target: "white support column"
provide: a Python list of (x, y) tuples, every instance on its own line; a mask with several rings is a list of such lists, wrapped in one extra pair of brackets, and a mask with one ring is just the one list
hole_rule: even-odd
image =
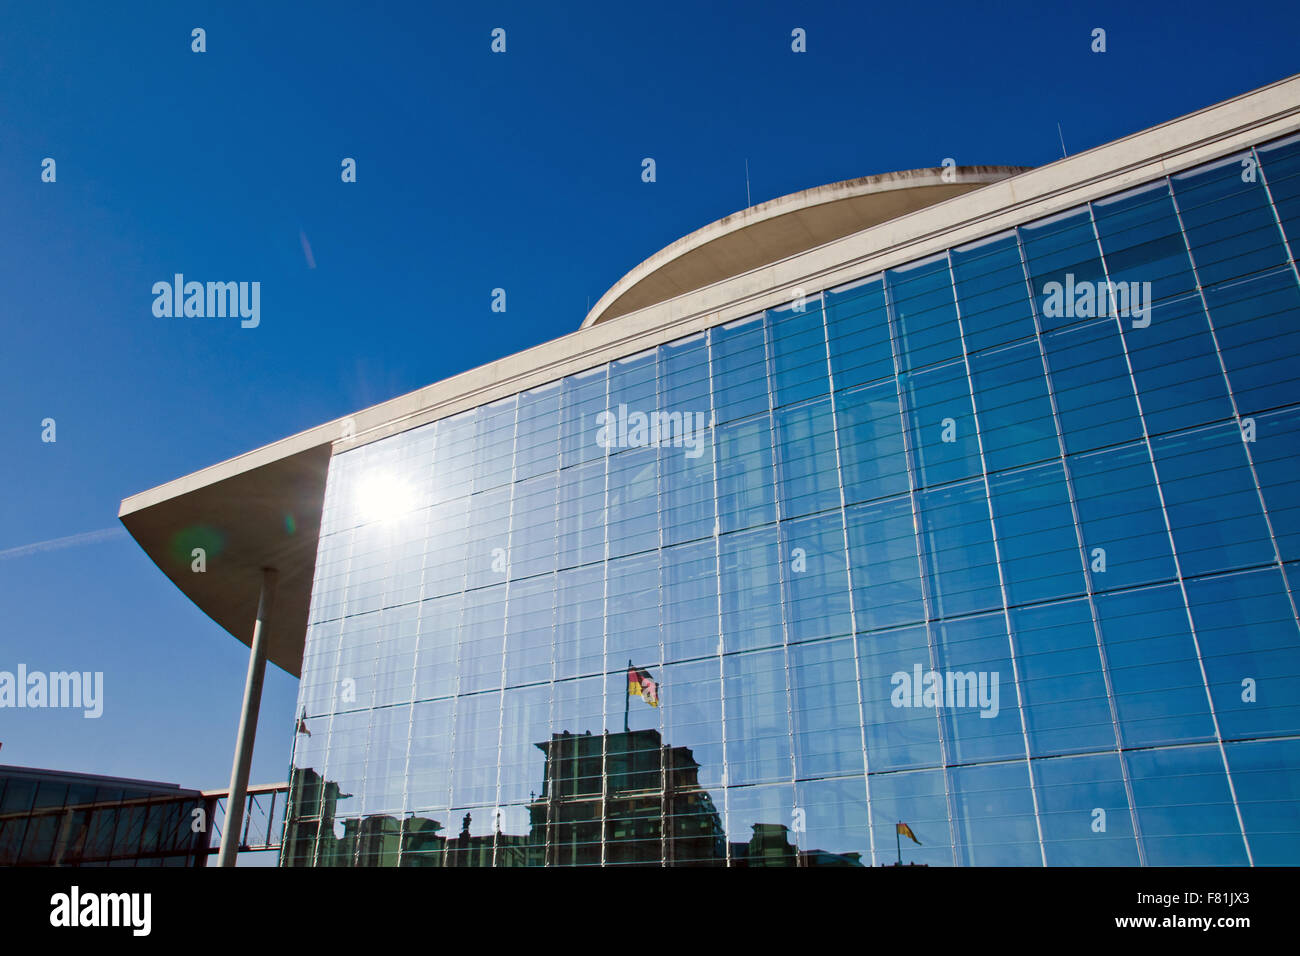
[(263, 568), (262, 582), (254, 628), (237, 740), (227, 801), (227, 807), (218, 860), (219, 867), (234, 867), (240, 840), (248, 782), (266, 664), (267, 629), (275, 593), (278, 574), (274, 568)]

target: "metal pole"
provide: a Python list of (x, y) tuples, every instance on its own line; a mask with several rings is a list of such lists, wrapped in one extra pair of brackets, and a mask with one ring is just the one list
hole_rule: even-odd
[(242, 827), (247, 788), (266, 663), (267, 626), (274, 598), (278, 574), (274, 568), (264, 568), (251, 647), (237, 741), (227, 802), (227, 808), (218, 861), (218, 867), (234, 867)]

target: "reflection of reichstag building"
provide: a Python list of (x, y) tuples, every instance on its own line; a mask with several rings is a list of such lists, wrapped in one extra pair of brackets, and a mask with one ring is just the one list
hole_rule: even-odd
[[(464, 816), (459, 834), (448, 837), (441, 822), (423, 816), (347, 818), (337, 803), (348, 798), (310, 769), (296, 771), (291, 785), (291, 814), (298, 820), (294, 836), (286, 841), (284, 861), (287, 865), (362, 866), (520, 866), (624, 864), (706, 866), (726, 865), (729, 852), (731, 866), (859, 866), (859, 855), (800, 849), (790, 828), (780, 823), (755, 823), (750, 841), (727, 845), (721, 817), (709, 792), (698, 785), (698, 766), (688, 748), (662, 746), (658, 731), (648, 730), (598, 736), (561, 733), (536, 746), (546, 754), (543, 790), (528, 807), (530, 826), (527, 834), (509, 834), (499, 829), (477, 836), (471, 834), (472, 814)], [(608, 759), (609, 793), (602, 796), (601, 765)]]

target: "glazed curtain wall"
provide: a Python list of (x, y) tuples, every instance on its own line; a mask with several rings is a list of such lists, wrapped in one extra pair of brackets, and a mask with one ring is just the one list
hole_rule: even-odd
[[(937, 865), (1300, 864), (1300, 642), (1295, 601), (1300, 572), (1300, 283), (1300, 139), (1268, 145), (619, 361), (336, 456), (330, 467), (293, 755), (285, 865), (872, 865), (902, 860)], [(629, 661), (657, 682), (659, 707), (627, 694)], [(921, 842), (896, 835), (902, 820)]]

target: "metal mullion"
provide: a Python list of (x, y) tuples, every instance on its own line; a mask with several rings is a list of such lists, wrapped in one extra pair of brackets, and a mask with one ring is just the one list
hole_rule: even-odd
[(1026, 772), (1028, 777), (1042, 865), (1047, 865), (1040, 813), (1035, 781), (1030, 761), (1030, 749), (1025, 708), (1019, 673), (1018, 655), (1009, 613), (1009, 601), (1000, 549), (999, 538), (980, 426), (976, 395), (965, 338), (961, 307), (956, 291), (950, 248), (946, 253), (947, 276), (953, 301), (969, 394), (978, 452), (998, 576), (1004, 622), (1007, 632), (1008, 644), (1022, 732)]
[[(561, 525), (560, 492), (561, 485), (563, 444), (564, 383), (562, 379), (557, 386), (555, 433), (556, 444), (554, 464), (555, 486), (555, 502), (553, 510), (553, 538), (552, 547), (555, 559), (553, 569), (552, 626), (548, 704), (548, 764), (554, 761), (554, 727), (556, 723), (556, 687), (558, 674), (557, 659), (559, 636), (559, 603), (560, 599), (559, 560)], [(546, 867), (552, 864), (553, 833), (555, 828), (552, 813), (555, 803), (553, 770), (550, 770), (550, 778), (543, 783), (546, 789), (546, 822), (543, 849), (542, 866)]]
[[(603, 549), (602, 568), (602, 652), (601, 671), (602, 725), (605, 729), (602, 735), (601, 786), (600, 809), (600, 864), (603, 868), (607, 864), (608, 799), (609, 779), (608, 752), (609, 733), (608, 728), (608, 640), (609, 634), (608, 599), (610, 563), (609, 522), (610, 449), (608, 439), (604, 444), (602, 457), (604, 482), (602, 518)], [(609, 410), (613, 361), (605, 363), (605, 412)]]
[[(463, 632), (466, 616), (468, 580), (468, 559), (461, 562), (463, 571), (455, 634), (456, 638), (455, 681), (451, 706), (448, 761), (447, 803), (449, 817), (448, 824), (449, 830), (453, 821), (450, 817), (456, 808), (455, 803), (456, 743), (461, 700)], [(468, 548), (469, 523), (473, 492), (473, 475), (471, 464), (470, 488), (465, 497), (465, 528), (464, 539)], [(475, 425), (478, 418), (475, 413)]]
[(715, 576), (718, 638), (717, 649), (721, 725), (722, 777), (722, 817), (724, 852), (724, 865), (731, 867), (731, 843), (729, 839), (729, 780), (727, 756), (726, 704), (725, 683), (721, 552), (720, 501), (718, 490), (718, 461), (720, 448), (713, 378), (713, 329), (703, 332), (710, 410), (713, 507), (715, 522), (712, 536), (715, 553)]
[[(322, 804), (318, 802), (314, 814), (317, 821), (316, 836), (313, 840), (310, 862), (311, 867), (318, 865), (319, 834), (322, 811)], [(332, 470), (333, 458), (327, 468), (327, 486), (324, 500), (328, 503), (331, 518), (338, 513), (338, 503), (330, 498), (328, 472)], [(295, 731), (291, 749), (290, 769), (291, 777), (291, 789), (293, 789), (292, 785), (294, 766), (294, 760), (297, 750), (299, 733), (295, 722)], [(291, 819), (291, 812), (294, 806), (286, 794), (286, 808), (285, 829), (287, 834)], [(205, 837), (205, 847), (211, 839), (211, 829), (215, 822), (216, 801), (212, 803), (213, 819), (208, 821), (209, 831)], [(304, 688), (300, 687), (298, 704), (302, 704), (301, 715), (305, 721), (305, 705), (302, 701), (302, 692)], [(307, 629), (309, 635), (313, 626), (319, 627), (322, 622), (314, 622), (309, 618)], [(350, 573), (350, 564), (352, 541), (349, 537), (347, 566)], [(338, 648), (335, 647), (335, 666), (337, 669)], [(319, 651), (313, 650), (312, 655), (306, 660), (312, 660)], [(329, 751), (328, 745), (323, 755), (327, 760)], [(346, 595), (346, 573), (344, 579), (344, 595)], [(87, 840), (89, 836), (89, 826), (87, 832)], [(299, 713), (296, 705), (295, 714)], [(342, 625), (340, 617), (340, 631)], [(318, 541), (318, 553), (320, 546)], [(297, 789), (301, 790), (301, 784)], [(327, 739), (329, 737), (327, 728)], [(313, 593), (315, 588), (313, 583)]]
[[(402, 797), (403, 823), (399, 828), (398, 867), (402, 865), (405, 849), (405, 825), (408, 819), (407, 814), (414, 815), (410, 805), (410, 774), (412, 743), (415, 723), (414, 714), (422, 632), (420, 622), (425, 594), (425, 573), (427, 569), (429, 548), (428, 543), (431, 537), (433, 513), (433, 505), (430, 499), (426, 520), (425, 543), (421, 563), (421, 576), (415, 616), (415, 641), (411, 679), (410, 710), (408, 720), (406, 753), (403, 772)], [(434, 430), (434, 459), (436, 468), (437, 456), (437, 429), (435, 425)]]
[(793, 801), (796, 797), (795, 781), (798, 775), (794, 743), (794, 719), (790, 678), (789, 655), (789, 632), (787, 608), (787, 579), (785, 561), (783, 518), (776, 432), (776, 398), (774, 386), (774, 332), (769, 326), (769, 309), (758, 315), (764, 341), (764, 366), (768, 411), (769, 446), (771, 451), (771, 474), (774, 503), (779, 598), (781, 615), (783, 672), (787, 722), (786, 733), (790, 770), (790, 795)]
[[(1168, 186), (1169, 193), (1187, 253), (1221, 373), (1237, 427), (1238, 437), (1241, 438), (1241, 414), (1223, 356), (1195, 257), (1188, 238), (1179, 203), (1170, 179)], [(1300, 632), (1300, 618), (1267, 503), (1264, 496), (1249, 442), (1241, 441), (1255, 491), (1269, 536), (1270, 542), (1295, 624)], [(1263, 166), (1252, 147), (1266, 195), (1293, 272), (1300, 279), (1291, 251), (1264, 174)], [(1253, 857), (1226, 755), (1216, 718), (1216, 733), (1219, 737), (1227, 777), (1248, 857), (1253, 866)]]
[(1099, 655), (1112, 729), (1140, 866), (1146, 866), (1147, 862), (1134, 793), (1118, 717), (1118, 708), (1098, 612), (1095, 600), (1095, 592), (1069, 460), (1054, 387), (1050, 362), (1047, 356), (1033, 285), (1019, 231), (1012, 232), (1022, 267), (1035, 332), (1034, 335), (1044, 375), (1066, 485), (1083, 569), (1091, 622)]
[[(1147, 449), (1169, 541), (1179, 588), (1200, 672), (1215, 736), (1247, 857), (1248, 863), (1253, 866), (1253, 857), (1229, 768), (1226, 752), (1211, 691), (1183, 574), (1158, 468), (1125, 335), (1120, 317), (1115, 314), (1114, 302), (1110, 294), (1111, 281), (1092, 206), (1089, 202), (1087, 208), (1100, 262), (1106, 282), (1110, 309), (1118, 331), (1142, 430), (1143, 440)], [(1179, 216), (1180, 232), (1190, 256), (1190, 248)], [(1165, 180), (1172, 201), (1173, 197), (1172, 182), (1167, 176)]]
[[(666, 654), (664, 636), (665, 624), (664, 553), (665, 545), (664, 522), (664, 470), (663, 466), (664, 448), (661, 433), (655, 455), (656, 477), (656, 507), (658, 543), (657, 554), (658, 558), (659, 662), (662, 682)], [(664, 744), (664, 709), (657, 707), (660, 737), (659, 745), (660, 779), (660, 867), (668, 866), (667, 848), (668, 844), (667, 826), (668, 822), (667, 751)], [(666, 411), (662, 379), (659, 347), (655, 347), (653, 353), (655, 376), (656, 407), (661, 411)]]
[(1293, 273), (1300, 284), (1300, 271), (1297, 267), (1296, 257), (1281, 221), (1280, 214), (1271, 190), (1261, 157), (1259, 156), (1257, 147), (1251, 146), (1251, 152), (1255, 159), (1261, 182), (1264, 188), (1276, 224)]
[[(369, 706), (358, 710), (364, 709), (366, 716), (365, 748), (358, 797), (361, 808), (365, 807), (371, 783), (369, 772), (372, 747), (371, 746), (377, 710), (376, 699), (380, 644), (389, 589), (387, 575), (376, 613), (378, 624), (373, 644), (374, 663), (376, 667), (375, 678), (372, 682), (370, 702)], [(382, 543), (374, 553), (390, 561), (395, 549), (393, 545), (397, 532), (390, 528), (380, 532), (382, 541), (384, 536), (388, 537), (387, 548)], [(352, 864), (355, 868), (360, 862), (363, 840), (361, 823), (366, 818), (362, 809), (358, 809), (357, 839), (352, 855)], [(380, 464), (381, 469), (396, 471), (400, 457), (397, 449), (391, 449), (391, 464)], [(384, 449), (381, 444), (375, 447), (374, 456), (382, 462)], [(246, 843), (248, 815), (244, 812), (245, 830), (244, 845)]]
[[(895, 328), (893, 298), (889, 284), (883, 272), (880, 279), (885, 308), (885, 318), (889, 335), (899, 411), (900, 426), (904, 447), (904, 463), (907, 470), (918, 570), (920, 574), (928, 658), (931, 671), (937, 671), (937, 661), (932, 628), (934, 619), (930, 596), (929, 565), (925, 558), (920, 520), (918, 482), (908, 418), (909, 408), (902, 381), (902, 369), (900, 347)], [(955, 820), (956, 815), (950, 778), (948, 748), (940, 711), (936, 709), (935, 716), (941, 763), (940, 769), (943, 779), (950, 837), (950, 849), (954, 866), (958, 865)]]
[(836, 463), (836, 476), (840, 502), (840, 516), (846, 568), (851, 633), (849, 638), (853, 653), (855, 680), (866, 805), (869, 857), (874, 865), (875, 857), (874, 831), (870, 793), (870, 774), (865, 735), (865, 715), (861, 684), (862, 676), (859, 652), (851, 556), (847, 524), (847, 497), (845, 493), (834, 373), (829, 342), (829, 321), (825, 291), (817, 293), (821, 308), (823, 336), (825, 349)]
[[(370, 777), (370, 756), (374, 723), (378, 709), (376, 698), (378, 687), (383, 632), (389, 595), (393, 589), (393, 581), (396, 575), (385, 575), (380, 593), (380, 605), (376, 611), (377, 626), (374, 635), (374, 677), (370, 690), (370, 705), (365, 710), (365, 756), (361, 768), (361, 784), (358, 795), (363, 809), (374, 781)], [(396, 552), (395, 543), (399, 536), (394, 526), (381, 533), (387, 537), (387, 546), (381, 544), (376, 553), (391, 563)], [(363, 810), (357, 810), (356, 848), (352, 857), (352, 866), (359, 864), (361, 856), (361, 821), (366, 818)], [(403, 456), (397, 446), (390, 450), (391, 463), (381, 467), (386, 471), (397, 472)], [(248, 813), (244, 811), (244, 845), (248, 844)], [(383, 445), (376, 446), (376, 458), (383, 459)], [(251, 803), (245, 795), (246, 807)]]
[[(1277, 559), (1279, 567), (1298, 629), (1300, 629), (1300, 618), (1285, 563), (1282, 558), (1267, 505), (1263, 496), (1252, 454), (1248, 443), (1243, 442), (1256, 489)], [(1255, 147), (1251, 147), (1270, 208), (1289, 261), (1289, 265), (1298, 285), (1300, 285), (1300, 276), (1295, 257), (1280, 218), (1280, 214), (1273, 197), (1262, 162)], [(1240, 428), (1240, 414), (1219, 345), (1210, 310), (1206, 301), (1189, 245), (1184, 229), (1184, 238), (1197, 280), (1197, 285), (1218, 356), (1235, 417)], [(1182, 228), (1182, 219), (1175, 199), (1175, 212), (1179, 217), (1180, 231)]]
[[(334, 726), (338, 711), (336, 699), (347, 618), (349, 583), (353, 574), (353, 564), (359, 525), (354, 525), (350, 530), (347, 548), (347, 571), (344, 578), (343, 597), (339, 611), (337, 639), (333, 671), (330, 687), (330, 698), (331, 704), (326, 734), (327, 743), (324, 756), (325, 762), (321, 772), (321, 803), (316, 813), (318, 822), (312, 866), (319, 866), (321, 843), (321, 825), (324, 821), (324, 808), (325, 786), (330, 768), (330, 761), (335, 743)], [(223, 825), (228, 822), (230, 811), (230, 794), (226, 796), (226, 817), (223, 821)]]
[(517, 487), (517, 452), (518, 448), (519, 396), (515, 395), (514, 404), (514, 419), (512, 427), (512, 449), (506, 547), (506, 577), (503, 601), (503, 623), (500, 670), (500, 684), (498, 704), (498, 723), (497, 774), (493, 818), (493, 844), (492, 867), (497, 866), (498, 850), (497, 836), (501, 831), (500, 818), (504, 812), (501, 802), (502, 753), (504, 733), (504, 705), (507, 674), (506, 660), (509, 640), (510, 618), (511, 551), (514, 527), (514, 509)]

